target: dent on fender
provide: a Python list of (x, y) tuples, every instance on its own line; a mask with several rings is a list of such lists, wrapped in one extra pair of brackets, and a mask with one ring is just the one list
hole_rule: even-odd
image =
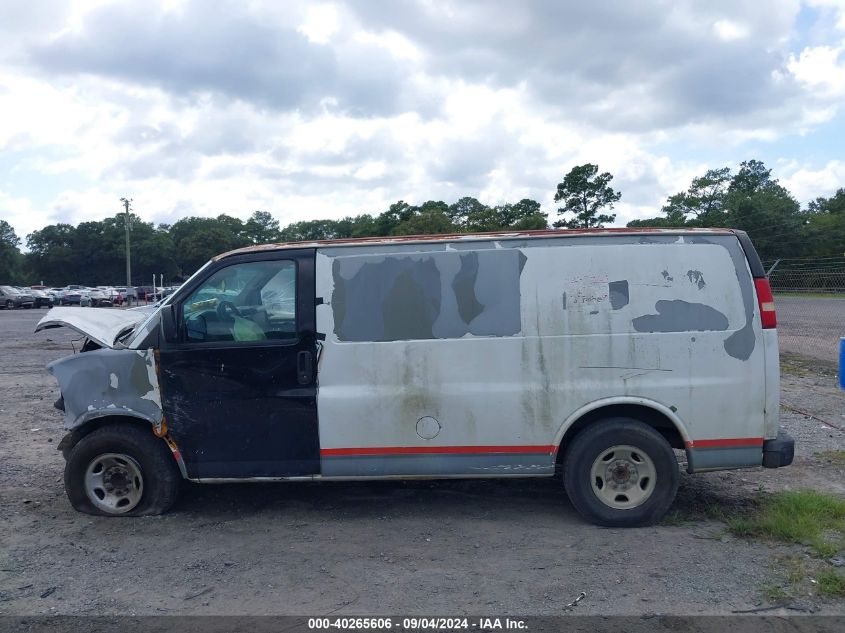
[(156, 371), (154, 350), (111, 349), (101, 349), (63, 358), (49, 364), (48, 369), (54, 376), (59, 384), (64, 400), (64, 427), (71, 430), (92, 419), (112, 415), (127, 415), (143, 419), (151, 423), (157, 434), (161, 433), (163, 420), (160, 388)]

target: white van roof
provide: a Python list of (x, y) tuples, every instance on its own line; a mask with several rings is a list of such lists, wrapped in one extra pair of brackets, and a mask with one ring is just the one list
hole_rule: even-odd
[(426, 235), (410, 235), (352, 238), (263, 244), (244, 247), (223, 253), (213, 258), (212, 262), (235, 255), (276, 250), (302, 248), (346, 247), (400, 244), (456, 242), (454, 241), (480, 241), (522, 239), (537, 239), (561, 237), (616, 235), (634, 234), (645, 235), (653, 234), (672, 235), (703, 234), (716, 235), (734, 234), (733, 229), (719, 228), (659, 228), (621, 227), (617, 228), (583, 229), (557, 229), (476, 233), (461, 233)]

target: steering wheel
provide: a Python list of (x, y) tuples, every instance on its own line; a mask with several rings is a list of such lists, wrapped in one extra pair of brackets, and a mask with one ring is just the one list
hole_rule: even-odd
[(218, 303), (216, 310), (219, 317), (222, 321), (234, 321), (235, 316), (242, 316), (239, 310), (231, 301), (223, 300)]

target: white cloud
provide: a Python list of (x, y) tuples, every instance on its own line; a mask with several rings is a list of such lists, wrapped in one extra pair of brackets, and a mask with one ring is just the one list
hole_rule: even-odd
[(845, 161), (839, 160), (830, 160), (823, 167), (816, 169), (794, 163), (787, 165), (781, 170), (787, 174), (780, 182), (791, 191), (801, 203), (805, 204), (814, 199), (821, 196), (826, 197), (833, 195), (838, 189), (845, 187)]
[(719, 38), (726, 41), (736, 40), (746, 38), (749, 34), (747, 27), (741, 24), (726, 19), (716, 20), (713, 26), (714, 31)]
[(356, 170), (354, 174), (354, 178), (361, 180), (371, 180), (382, 177), (386, 172), (386, 166), (384, 162), (380, 161), (368, 161)]
[(424, 60), (424, 54), (422, 49), (400, 33), (393, 31), (388, 31), (380, 33), (376, 33), (365, 31), (361, 31), (353, 34), (353, 39), (358, 42), (368, 44), (373, 44), (383, 48), (396, 58), (418, 63)]
[(816, 93), (821, 92), (826, 98), (836, 98), (845, 97), (845, 46), (817, 46), (805, 48), (798, 56), (792, 55), (789, 60), (787, 67), (797, 80)]
[(339, 24), (340, 20), (337, 8), (331, 5), (321, 5), (308, 8), (304, 22), (297, 29), (306, 35), (309, 41), (321, 44), (327, 44), (339, 30), (340, 26)]
[(26, 235), (40, 228), (44, 223), (41, 214), (36, 213), (31, 204), (30, 200), (24, 197), (16, 197), (9, 193), (0, 189), (0, 209), (2, 209), (2, 219), (7, 221), (12, 226), (21, 242), (21, 246), (25, 246), (25, 241)]
[[(764, 149), (785, 136), (811, 130), (837, 117), (845, 91), (842, 34), (793, 52), (788, 48), (800, 5), (794, 1), (775, 3), (762, 12), (756, 1), (723, 0), (707, 4), (525, 2), (389, 3), (366, 1), (326, 3), (220, 2), (212, 12), (199, 0), (57, 3), (54, 11), (28, 12), (0, 8), (0, 34), (8, 32), (0, 62), (0, 145), (10, 164), (0, 163), (0, 212), (23, 235), (47, 223), (105, 217), (119, 211), (119, 197), (133, 196), (137, 212), (147, 220), (172, 222), (182, 216), (228, 213), (244, 218), (257, 209), (272, 211), (281, 222), (381, 211), (400, 197), (412, 202), (474, 195), (490, 205), (532, 197), (554, 216), (553, 187), (571, 166), (589, 161), (616, 175), (612, 185), (623, 192), (618, 223), (657, 214), (667, 195), (686, 188), (692, 177), (713, 166), (700, 153), (727, 164), (750, 147)], [(792, 166), (783, 182), (813, 197), (843, 184), (841, 164), (832, 159), (823, 170)], [(30, 196), (5, 185), (25, 170), (36, 183)], [(824, 11), (843, 16), (843, 2), (809, 0)]]

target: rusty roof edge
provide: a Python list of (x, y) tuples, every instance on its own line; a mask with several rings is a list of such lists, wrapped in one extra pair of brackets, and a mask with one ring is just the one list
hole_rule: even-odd
[(460, 241), (479, 241), (578, 236), (612, 235), (617, 234), (732, 234), (734, 229), (722, 228), (668, 228), (646, 227), (613, 227), (598, 229), (557, 229), (443, 234), (423, 235), (383, 236), (290, 242), (272, 243), (242, 247), (228, 251), (213, 257), (211, 261), (217, 261), (231, 256), (258, 252), (302, 248), (339, 247), (350, 247), (362, 245), (418, 244)]

